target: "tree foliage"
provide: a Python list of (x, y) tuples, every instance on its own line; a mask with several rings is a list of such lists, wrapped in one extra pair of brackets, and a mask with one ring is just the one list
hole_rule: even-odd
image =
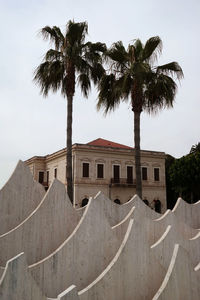
[(190, 152), (191, 153), (196, 153), (200, 152), (200, 142), (194, 145), (192, 145)]
[(191, 203), (195, 202), (200, 199), (200, 152), (196, 152), (198, 153), (191, 153), (187, 155), (175, 160), (172, 164), (169, 169), (169, 174), (171, 185), (173, 190), (181, 196), (185, 200)]
[(167, 204), (167, 208), (169, 209), (173, 209), (174, 205), (175, 205), (179, 195), (179, 193), (174, 190), (171, 183), (169, 171), (171, 167), (175, 161), (175, 159), (174, 157), (170, 155), (166, 155), (165, 166), (165, 170), (166, 184), (166, 188)]

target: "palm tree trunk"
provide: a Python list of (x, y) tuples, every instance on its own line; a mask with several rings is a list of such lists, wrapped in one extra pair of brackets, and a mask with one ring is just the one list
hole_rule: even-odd
[(73, 97), (72, 95), (68, 95), (67, 98), (67, 155), (66, 160), (67, 162), (66, 175), (67, 189), (68, 195), (72, 203), (73, 203), (73, 191), (72, 172), (72, 120), (73, 102)]
[(142, 200), (142, 188), (141, 171), (141, 164), (140, 145), (140, 116), (141, 112), (135, 111), (134, 112), (134, 135), (135, 153), (135, 159), (136, 177), (136, 193)]

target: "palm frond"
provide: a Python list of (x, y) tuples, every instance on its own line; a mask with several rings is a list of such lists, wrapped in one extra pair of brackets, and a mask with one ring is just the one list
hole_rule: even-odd
[(142, 79), (142, 82), (145, 81), (147, 74), (149, 74), (151, 71), (150, 65), (146, 63), (140, 62), (135, 62), (130, 68), (130, 73), (135, 79), (136, 77), (138, 81), (141, 81)]
[(93, 64), (93, 63), (101, 61), (101, 56), (98, 52), (92, 51), (86, 51), (84, 54), (84, 58), (87, 62), (88, 60), (88, 63)]
[(104, 109), (104, 113), (106, 114), (110, 111), (115, 110), (115, 109), (120, 103), (120, 99), (119, 94), (120, 90), (116, 88), (116, 81), (115, 76), (114, 74), (110, 74), (102, 77), (98, 85), (99, 92), (98, 99), (97, 108), (99, 111), (102, 107)]
[(89, 76), (87, 74), (83, 73), (79, 75), (78, 78), (78, 83), (80, 86), (82, 92), (85, 97), (87, 98), (90, 90), (91, 89), (91, 85)]
[(89, 63), (93, 64), (98, 63), (102, 63), (102, 54), (105, 53), (106, 49), (107, 49), (105, 44), (101, 43), (95, 43), (87, 42), (84, 46), (83, 44), (83, 49), (82, 47), (84, 59), (86, 59)]
[(144, 47), (142, 56), (142, 60), (144, 61), (146, 60), (151, 62), (152, 63), (157, 60), (158, 55), (161, 54), (162, 50), (162, 41), (159, 36), (154, 36), (156, 37), (150, 37), (152, 38), (148, 39)]
[(47, 51), (44, 58), (46, 61), (50, 61), (59, 60), (63, 58), (63, 53), (59, 51), (52, 49), (51, 49)]
[(143, 109), (149, 113), (151, 114), (153, 113), (157, 113), (160, 109), (173, 107), (174, 99), (176, 94), (177, 88), (177, 86), (174, 80), (170, 77), (166, 75), (162, 74), (158, 75), (157, 77), (156, 73), (153, 79), (152, 77), (152, 81), (146, 86), (146, 89), (144, 93), (144, 98), (145, 100)]
[(55, 26), (53, 26), (54, 31), (59, 39), (61, 41), (59, 42), (63, 44), (61, 45), (64, 45), (64, 36), (61, 31), (59, 27)]
[(75, 61), (76, 69), (78, 73), (88, 73), (90, 68), (90, 65), (87, 60), (86, 60), (80, 56), (77, 56)]
[(127, 61), (127, 53), (124, 46), (123, 45), (122, 41), (117, 41), (119, 42), (114, 43), (109, 50), (105, 52), (105, 55), (113, 61), (116, 62), (117, 65), (125, 65)]
[(47, 61), (38, 66), (38, 67), (35, 71), (33, 80), (40, 86), (41, 95), (42, 93), (45, 97), (47, 96), (49, 91), (51, 90), (55, 93), (60, 87), (61, 86), (64, 74), (64, 69), (62, 64), (58, 61), (52, 62)]
[[(133, 45), (129, 45), (128, 47), (128, 51), (130, 51), (130, 55), (131, 55), (131, 52), (134, 52), (134, 59), (135, 57), (134, 61), (141, 61), (142, 53), (143, 49), (143, 45), (140, 39), (137, 39), (135, 40)], [(131, 57), (131, 56), (128, 57), (132, 58)]]
[(57, 92), (60, 87), (62, 83), (65, 72), (65, 70), (63, 66), (63, 63), (57, 60), (55, 61), (54, 61), (50, 64), (49, 73), (49, 77), (52, 91), (55, 92)]
[(103, 53), (107, 50), (106, 44), (104, 43), (98, 42), (94, 43), (90, 42), (88, 42), (83, 46), (86, 47), (87, 47), (88, 51), (94, 52), (98, 52)]
[(160, 66), (157, 67), (157, 73), (160, 74), (162, 73), (167, 75), (176, 76), (179, 80), (183, 78), (184, 76), (182, 69), (178, 63), (176, 62), (173, 62)]
[(39, 65), (36, 69), (34, 73), (34, 77), (33, 79), (40, 87), (40, 93), (44, 95), (46, 97), (48, 94), (48, 89), (49, 85), (48, 82), (49, 70), (50, 62), (47, 61)]
[(129, 73), (125, 73), (127, 74), (122, 75), (120, 79), (119, 78), (119, 83), (121, 80), (122, 92), (122, 97), (125, 99), (123, 100), (128, 100), (129, 96), (130, 96), (133, 82), (133, 79), (131, 77)]
[(76, 44), (81, 44), (84, 42), (86, 34), (88, 33), (88, 26), (87, 22), (83, 22), (75, 23), (75, 22), (70, 20), (67, 24), (66, 31), (66, 35), (65, 37), (68, 44), (69, 42), (70, 46), (74, 46)]
[(55, 49), (57, 50), (63, 45), (64, 41), (64, 37), (59, 28), (55, 26), (54, 27), (46, 26), (43, 28), (42, 28), (40, 33), (41, 33), (44, 39), (45, 40), (49, 39), (51, 42), (55, 44)]
[(104, 74), (105, 76), (105, 70), (102, 65), (101, 63), (96, 63), (92, 65), (90, 69), (90, 74), (91, 78), (95, 85), (96, 84), (100, 81), (99, 80), (103, 77)]

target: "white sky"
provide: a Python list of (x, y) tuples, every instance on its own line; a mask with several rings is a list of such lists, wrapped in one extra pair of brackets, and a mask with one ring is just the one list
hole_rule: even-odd
[[(40, 64), (45, 51), (49, 48), (49, 44), (38, 37), (37, 32), (46, 25), (55, 25), (65, 29), (65, 24), (71, 19), (77, 21), (87, 21), (89, 26), (89, 34), (88, 39), (94, 42), (98, 41), (105, 42), (108, 46), (121, 39), (126, 46), (135, 38), (139, 38), (144, 42), (152, 36), (159, 35), (163, 42), (163, 52), (157, 64), (161, 64), (176, 61), (180, 64), (184, 72), (185, 78), (181, 82), (173, 109), (162, 111), (157, 115), (153, 117), (143, 113), (141, 117), (141, 149), (163, 151), (176, 157), (187, 154), (193, 144), (200, 142), (200, 128), (199, 123), (200, 103), (199, 99), (200, 91), (200, 32), (199, 28), (200, 18), (200, 0), (187, 1), (179, 0), (142, 0), (138, 1), (130, 0), (104, 0), (100, 1), (92, 0), (57, 1), (53, 0), (0, 0), (0, 38), (1, 42), (0, 77), (0, 187), (7, 181), (19, 159), (25, 160), (35, 155), (45, 155), (65, 147), (66, 135), (66, 101), (59, 93), (50, 95), (46, 100), (39, 94), (39, 89), (32, 81), (34, 69)], [(97, 95), (94, 88), (91, 93), (89, 99), (84, 99), (78, 89), (74, 98), (73, 143), (86, 143), (99, 137), (124, 144), (133, 146), (133, 114), (129, 105), (125, 104), (105, 118), (102, 112), (96, 112)]]

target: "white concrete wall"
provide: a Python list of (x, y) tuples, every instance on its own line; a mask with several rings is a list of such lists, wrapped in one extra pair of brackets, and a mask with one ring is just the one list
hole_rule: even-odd
[(173, 211), (177, 218), (178, 218), (183, 222), (184, 222), (190, 226), (191, 227), (196, 229), (200, 229), (200, 201), (199, 201), (194, 204), (189, 204), (183, 200), (184, 199), (179, 198), (176, 204), (173, 209)]
[(169, 266), (173, 251), (175, 244), (177, 243), (183, 247), (187, 252), (192, 266), (193, 266), (194, 269), (200, 261), (200, 251), (199, 253), (200, 245), (200, 233), (199, 233), (192, 239), (184, 239), (183, 237), (177, 230), (174, 226), (169, 225), (166, 230), (157, 242), (153, 245), (151, 247), (152, 250), (161, 264), (166, 268)]
[[(118, 300), (125, 299), (151, 299), (151, 298), (160, 285), (164, 277), (165, 271), (150, 253), (148, 244), (146, 243), (144, 238), (146, 234), (145, 229), (145, 225), (143, 229), (141, 224), (137, 224), (132, 220), (130, 223), (123, 241), (115, 257), (100, 276), (86, 288), (79, 292), (80, 300), (95, 300), (100, 299), (99, 295), (101, 295), (102, 299), (114, 299)], [(151, 282), (150, 284), (149, 278), (151, 278)]]
[[(111, 300), (137, 300), (146, 299), (181, 300), (200, 300), (200, 252), (200, 232), (198, 227), (200, 217), (199, 206), (200, 202), (194, 205), (185, 204), (182, 199), (179, 199), (173, 211), (168, 210), (163, 216), (154, 211), (135, 195), (130, 201), (122, 205), (115, 204), (100, 191), (95, 198), (90, 200), (86, 207), (79, 210), (74, 209), (67, 198), (66, 190), (63, 184), (55, 180), (46, 195), (32, 211), (26, 219), (8, 232), (0, 236), (0, 262), (7, 263), (5, 267), (0, 266), (0, 300), (7, 300), (41, 300)], [(26, 252), (29, 262), (38, 261), (27, 267), (24, 255), (19, 255), (6, 262), (9, 257), (18, 253), (22, 250)], [(25, 202), (16, 197), (17, 203), (21, 206)], [(16, 177), (16, 192), (19, 187), (19, 181)], [(10, 198), (8, 189), (6, 198), (8, 203)], [(28, 191), (20, 191), (24, 198)], [(10, 193), (12, 196), (15, 191), (14, 185)], [(15, 216), (17, 219), (17, 209), (15, 209)], [(29, 189), (31, 184), (27, 179)], [(43, 258), (37, 261), (39, 257)]]
[(165, 277), (160, 287), (157, 292), (154, 296), (152, 300), (162, 300), (177, 299), (186, 300), (190, 299), (195, 300), (199, 300), (200, 295), (199, 274), (195, 272), (191, 265), (187, 252), (180, 246), (177, 244), (175, 244), (170, 264)]
[(25, 252), (26, 254), (28, 264), (33, 264), (49, 255), (59, 247), (67, 238), (72, 232), (78, 223), (79, 217), (72, 205), (68, 197), (65, 186), (57, 180), (54, 181), (46, 194), (38, 206), (26, 220), (15, 228), (0, 237), (0, 265), (4, 266), (7, 260), (21, 252)]
[(20, 254), (7, 262), (5, 270), (3, 275), (0, 281), (0, 299), (3, 300), (46, 300), (46, 298), (41, 292), (27, 269), (27, 265), (26, 263), (24, 254)]
[(54, 297), (72, 284), (75, 284), (79, 290), (84, 287), (97, 277), (105, 268), (114, 256), (121, 242), (115, 233), (111, 228), (105, 216), (103, 208), (100, 201), (91, 198), (78, 225), (70, 237), (51, 255), (40, 262), (31, 266), (29, 266), (31, 273), (43, 292), (49, 297)]
[(19, 161), (11, 177), (8, 181), (0, 191), (0, 235), (10, 230), (15, 227), (28, 217), (41, 201), (45, 193), (44, 188), (37, 182), (33, 180), (33, 177), (28, 167), (21, 161)]

